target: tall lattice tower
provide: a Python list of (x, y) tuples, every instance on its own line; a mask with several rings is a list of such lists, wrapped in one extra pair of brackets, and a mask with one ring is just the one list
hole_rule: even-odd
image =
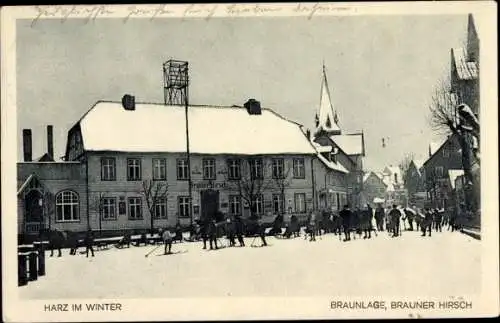
[(184, 61), (174, 60), (172, 59), (167, 61), (163, 64), (164, 84), (164, 99), (166, 105), (188, 105), (189, 99), (189, 93), (188, 89), (189, 85), (188, 62)]

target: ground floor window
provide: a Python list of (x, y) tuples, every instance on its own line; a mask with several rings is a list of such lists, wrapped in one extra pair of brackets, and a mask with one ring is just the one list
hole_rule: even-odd
[(162, 198), (158, 200), (155, 206), (154, 214), (154, 218), (159, 219), (163, 219), (167, 218), (167, 202), (166, 198)]
[(253, 209), (255, 214), (260, 215), (264, 213), (263, 198), (263, 196), (261, 195), (257, 195), (259, 196), (256, 196), (254, 201), (253, 204)]
[(294, 195), (295, 203), (295, 212), (298, 213), (305, 213), (306, 211), (306, 197), (305, 193), (297, 193)]
[(102, 201), (103, 205), (102, 206), (102, 219), (105, 220), (116, 220), (116, 198), (112, 197), (104, 197)]
[(75, 192), (71, 191), (61, 191), (56, 196), (56, 221), (60, 222), (64, 222), (79, 221), (80, 217), (79, 216), (79, 200), (78, 196)]
[(272, 195), (273, 205), (273, 210), (274, 214), (282, 214), (284, 209), (284, 198), (282, 194), (274, 194)]
[(179, 217), (183, 217), (185, 218), (190, 216), (190, 209), (189, 196), (179, 196), (178, 199), (178, 211)]
[(131, 197), (128, 199), (129, 205), (129, 219), (132, 220), (136, 220), (141, 219), (143, 218), (142, 211), (142, 201), (140, 197)]
[(241, 214), (241, 201), (240, 196), (236, 195), (230, 195), (229, 198), (229, 213), (234, 215), (238, 215)]

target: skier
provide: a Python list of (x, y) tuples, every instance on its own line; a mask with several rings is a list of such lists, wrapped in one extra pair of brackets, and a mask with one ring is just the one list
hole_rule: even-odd
[(164, 252), (165, 256), (167, 254), (171, 254), (172, 243), (173, 239), (176, 235), (175, 233), (170, 230), (171, 229), (166, 228), (161, 235), (163, 241), (165, 246)]
[(208, 233), (210, 248), (210, 250), (212, 250), (214, 245), (215, 245), (215, 249), (218, 249), (217, 242), (217, 231), (216, 222), (214, 218), (213, 220), (211, 220), (208, 226)]
[(344, 241), (350, 241), (350, 229), (352, 214), (351, 210), (350, 210), (348, 205), (346, 204), (340, 212), (339, 214), (341, 219), (342, 219), (342, 225), (345, 237)]
[(239, 217), (241, 216), (235, 216), (235, 223), (234, 228), (235, 226), (235, 231), (240, 247), (244, 247), (245, 245), (243, 237), (244, 230), (244, 226), (241, 218)]
[(379, 231), (384, 231), (384, 226), (383, 228), (385, 213), (384, 208), (383, 208), (381, 203), (379, 203), (375, 211), (375, 218), (378, 232)]
[(310, 240), (308, 241), (316, 241), (316, 213), (312, 210), (311, 210), (309, 215), (308, 224), (308, 229), (310, 236)]
[(235, 239), (234, 235), (235, 231), (234, 224), (230, 217), (228, 217), (226, 221), (226, 236), (229, 242), (229, 246), (235, 246)]
[(399, 210), (397, 209), (397, 205), (395, 204), (394, 203), (390, 212), (389, 211), (389, 216), (391, 223), (391, 230), (393, 234), (393, 237), (395, 237), (399, 236), (400, 224), (400, 218), (401, 214)]
[(421, 224), (422, 232), (423, 232), (422, 236), (426, 236), (427, 229), (429, 232), (429, 237), (431, 236), (432, 230), (433, 216), (431, 210), (430, 211), (427, 207), (425, 210), (425, 217)]
[(86, 249), (86, 257), (88, 257), (89, 250), (90, 251), (93, 258), (94, 256), (94, 252), (93, 247), (94, 239), (92, 231), (89, 229), (85, 237), (84, 241)]
[(364, 234), (363, 239), (371, 239), (372, 223), (373, 212), (371, 207), (368, 203), (367, 205), (367, 208), (364, 210), (363, 215), (363, 224)]

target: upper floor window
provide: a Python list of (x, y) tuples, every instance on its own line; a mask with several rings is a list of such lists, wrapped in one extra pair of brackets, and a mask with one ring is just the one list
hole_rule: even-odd
[(79, 197), (75, 192), (71, 191), (60, 191), (56, 196), (56, 222), (65, 222), (78, 221), (80, 220), (79, 213)]
[(448, 147), (444, 146), (446, 147), (443, 147), (442, 154), (443, 152), (443, 157), (448, 158), (449, 156), (449, 151)]
[(153, 166), (153, 180), (166, 180), (166, 159), (160, 158), (156, 158), (152, 160)]
[(272, 177), (276, 179), (279, 179), (284, 178), (284, 159), (282, 158), (276, 158), (272, 159)]
[(106, 181), (115, 181), (116, 179), (116, 159), (113, 157), (102, 157), (101, 160), (101, 180)]
[(442, 178), (443, 176), (443, 167), (441, 166), (437, 166), (436, 168), (435, 166), (435, 171), (437, 179), (438, 178)]
[(132, 181), (136, 181), (141, 180), (141, 160), (138, 158), (128, 158), (127, 161), (127, 180)]
[(263, 162), (261, 158), (250, 159), (250, 175), (252, 179), (263, 179)]
[(116, 208), (116, 198), (112, 197), (104, 197), (102, 201), (102, 219), (105, 220), (115, 220), (117, 215)]
[(305, 165), (304, 158), (297, 158), (293, 160), (293, 177), (296, 178), (305, 178)]
[(211, 158), (204, 158), (202, 164), (203, 162), (203, 178), (206, 179), (214, 179), (216, 178), (216, 174), (215, 159)]
[(394, 174), (394, 182), (397, 183), (398, 183), (398, 178), (397, 174)]
[(239, 159), (228, 159), (227, 163), (228, 165), (228, 178), (231, 180), (236, 180), (241, 178), (241, 164)]
[(189, 174), (188, 163), (187, 159), (177, 159), (177, 179), (180, 180), (188, 180), (189, 178)]

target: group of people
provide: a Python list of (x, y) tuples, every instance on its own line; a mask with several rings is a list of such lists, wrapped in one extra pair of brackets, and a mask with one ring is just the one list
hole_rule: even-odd
[[(433, 208), (426, 208), (420, 212), (415, 206), (403, 208), (393, 205), (387, 210), (379, 203), (374, 211), (368, 203), (365, 208), (351, 210), (349, 205), (345, 205), (340, 212), (322, 212), (310, 211), (305, 222), (300, 222), (295, 214), (291, 216), (290, 221), (286, 224), (282, 215), (278, 215), (272, 223), (264, 223), (260, 218), (250, 219), (244, 219), (240, 216), (225, 216), (219, 212), (214, 216), (196, 222), (190, 229), (190, 237), (188, 241), (203, 241), (203, 249), (207, 249), (207, 242), (210, 250), (219, 249), (220, 245), (220, 238), (225, 236), (228, 241), (228, 246), (235, 247), (237, 241), (240, 247), (245, 247), (244, 236), (252, 236), (261, 240), (261, 246), (267, 246), (266, 234), (288, 238), (300, 236), (301, 227), (305, 226), (306, 239), (308, 236), (310, 241), (316, 241), (316, 237), (323, 233), (333, 233), (345, 241), (349, 241), (357, 234), (364, 239), (372, 239), (372, 233), (387, 231), (393, 238), (401, 235), (401, 223), (407, 231), (421, 230), (423, 236), (432, 236), (432, 231), (441, 232), (447, 225), (447, 229), (453, 231), (461, 229), (461, 222), (457, 214)], [(164, 253), (169, 255), (172, 251), (172, 243), (176, 240), (183, 241), (182, 229), (179, 224), (174, 228), (160, 229), (158, 233), (165, 246)], [(83, 241), (86, 256), (94, 256), (94, 235), (92, 231), (88, 230)], [(116, 246), (120, 248), (131, 243), (130, 233), (126, 232)], [(70, 243), (70, 254), (75, 255), (79, 244), (75, 237), (74, 243)], [(142, 242), (147, 244), (146, 234), (142, 234), (143, 239), (136, 242), (138, 246)], [(372, 225), (375, 219), (375, 226)], [(284, 233), (282, 228), (285, 227)]]

